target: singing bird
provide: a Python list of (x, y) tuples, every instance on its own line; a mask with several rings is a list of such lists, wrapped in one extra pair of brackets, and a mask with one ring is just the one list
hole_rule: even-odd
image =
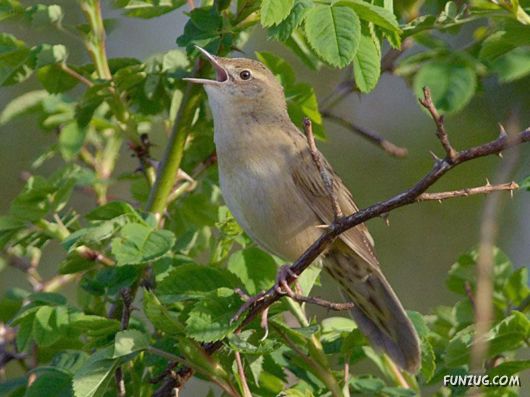
[[(306, 139), (290, 119), (282, 86), (273, 73), (258, 61), (244, 58), (226, 58), (215, 56), (200, 48), (199, 49), (215, 68), (216, 80), (188, 78), (190, 82), (204, 84), (214, 121), (214, 138), (218, 162), (221, 191), (226, 204), (246, 233), (265, 250), (286, 260), (294, 261), (323, 233), (322, 226), (330, 224), (334, 219), (333, 207), (317, 166), (314, 162)], [(420, 351), (418, 337), (398, 298), (382, 273), (374, 251), (373, 240), (364, 223), (343, 233), (323, 255), (324, 268), (340, 285), (344, 293), (355, 304), (351, 314), (359, 328), (376, 348), (382, 349), (402, 368), (413, 373), (417, 372), (420, 361)], [(324, 160), (333, 181), (340, 208), (345, 215), (358, 211), (350, 193), (328, 163)]]

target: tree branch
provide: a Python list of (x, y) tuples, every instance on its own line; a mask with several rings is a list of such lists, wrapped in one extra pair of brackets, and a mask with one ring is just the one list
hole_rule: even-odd
[[(448, 152), (446, 158), (436, 160), (430, 171), (413, 186), (409, 189), (390, 198), (360, 210), (353, 214), (337, 219), (290, 267), (290, 272), (287, 276), (287, 282), (291, 283), (321, 255), (332, 243), (339, 236), (346, 231), (371, 219), (378, 217), (395, 209), (415, 203), (421, 195), (447, 173), (459, 165), (472, 160), (491, 155), (496, 155), (508, 148), (530, 141), (530, 127), (508, 139), (506, 135), (502, 134), (496, 139), (478, 146), (456, 152), (450, 157)], [(249, 308), (247, 315), (240, 325), (238, 330), (242, 329), (250, 323), (264, 310), (284, 296), (273, 287), (266, 292), (262, 298)], [(222, 341), (217, 341), (204, 346), (206, 353), (213, 354), (223, 346)], [(438, 139), (443, 138), (437, 133)]]
[(452, 146), (449, 141), (448, 135), (445, 130), (444, 121), (444, 117), (439, 114), (432, 100), (430, 91), (428, 87), (423, 87), (424, 98), (419, 100), (421, 105), (428, 110), (437, 127), (437, 136), (441, 143), (446, 153), (447, 157), (451, 160), (453, 160), (457, 154), (456, 150)]
[(321, 113), (324, 118), (334, 122), (339, 125), (348, 130), (359, 135), (367, 140), (383, 149), (387, 153), (395, 157), (402, 158), (408, 156), (408, 151), (406, 148), (398, 146), (384, 138), (384, 137), (375, 132), (359, 126), (328, 111), (324, 111)]
[(508, 191), (512, 192), (515, 190), (519, 189), (519, 185), (512, 181), (513, 182), (500, 184), (495, 185), (487, 184), (483, 186), (471, 188), (466, 188), (458, 190), (434, 193), (423, 193), (417, 197), (416, 201), (432, 201), (430, 200), (440, 201), (453, 198), (461, 197), (465, 197), (474, 195), (489, 194), (493, 192), (504, 191)]

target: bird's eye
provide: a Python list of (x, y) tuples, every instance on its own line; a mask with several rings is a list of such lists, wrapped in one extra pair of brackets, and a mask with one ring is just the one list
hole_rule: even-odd
[(240, 78), (243, 80), (249, 80), (251, 77), (252, 76), (250, 71), (248, 70), (244, 70), (240, 72)]

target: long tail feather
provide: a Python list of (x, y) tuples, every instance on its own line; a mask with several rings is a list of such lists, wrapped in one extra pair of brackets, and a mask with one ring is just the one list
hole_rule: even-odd
[(420, 364), (420, 349), (418, 336), (411, 322), (407, 316), (398, 298), (381, 272), (350, 251), (341, 249), (334, 249), (325, 258), (326, 269), (340, 284), (346, 295), (355, 305), (352, 315), (359, 328), (368, 338), (375, 347), (384, 351), (400, 367), (412, 373), (417, 372)]

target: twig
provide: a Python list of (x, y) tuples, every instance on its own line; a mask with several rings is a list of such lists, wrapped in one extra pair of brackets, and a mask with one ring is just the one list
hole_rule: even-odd
[(416, 201), (426, 201), (431, 200), (440, 201), (453, 198), (461, 197), (465, 197), (474, 195), (487, 194), (494, 192), (501, 191), (509, 191), (511, 192), (518, 189), (519, 185), (514, 182), (506, 183), (495, 185), (488, 184), (483, 186), (471, 188), (466, 188), (458, 190), (434, 193), (424, 193), (417, 197)]
[(408, 156), (408, 151), (406, 148), (398, 146), (389, 141), (377, 133), (355, 124), (328, 111), (323, 111), (321, 116), (340, 125), (348, 130), (357, 134), (383, 149), (383, 150), (394, 157), (401, 158)]
[[(120, 325), (120, 329), (124, 330), (128, 328), (130, 319), (132, 301), (131, 290), (127, 288), (123, 288), (120, 292), (123, 304), (122, 309), (122, 313)], [(122, 366), (118, 366), (115, 372), (115, 378), (117, 389), (117, 395), (120, 397), (126, 397), (127, 395), (124, 379)]]
[(339, 204), (337, 195), (334, 186), (333, 178), (325, 164), (316, 146), (312, 128), (312, 124), (307, 116), (304, 120), (304, 131), (306, 135), (311, 155), (320, 173), (324, 185), (332, 205), (335, 221), (342, 217), (342, 211)]
[(236, 363), (243, 393), (243, 397), (252, 397), (252, 394), (249, 388), (244, 369), (243, 365), (239, 351), (235, 351), (235, 355)]
[(429, 111), (434, 122), (435, 122), (437, 129), (437, 135), (444, 149), (449, 160), (454, 160), (457, 155), (457, 153), (450, 143), (448, 136), (445, 130), (444, 121), (444, 117), (439, 114), (432, 100), (430, 89), (428, 87), (424, 87), (423, 90), (424, 98), (419, 100), (420, 104)]
[(289, 297), (299, 303), (308, 303), (317, 305), (331, 310), (338, 311), (344, 311), (353, 309), (355, 306), (355, 304), (351, 302), (343, 302), (341, 303), (331, 302), (318, 297), (314, 297), (297, 294), (288, 294)]
[(60, 68), (66, 73), (72, 77), (76, 79), (88, 87), (91, 87), (95, 85), (92, 82), (64, 63), (60, 63)]
[[(480, 229), (480, 240), (476, 267), (477, 277), (475, 299), (475, 333), (471, 349), (470, 366), (472, 370), (478, 371), (483, 369), (484, 361), (489, 345), (487, 334), (494, 318), (493, 303), (493, 279), (494, 251), (498, 233), (498, 217), (500, 210), (502, 196), (497, 192), (487, 197), (484, 207)], [(510, 177), (517, 164), (520, 152), (515, 148), (500, 165), (496, 177), (497, 181)], [(518, 138), (514, 135), (507, 135), (502, 126), (499, 137), (509, 142)]]
[[(447, 173), (461, 164), (479, 158), (491, 155), (495, 155), (510, 147), (530, 141), (530, 127), (509, 139), (505, 134), (492, 141), (464, 150), (457, 152), (453, 159), (448, 158), (436, 160), (430, 171), (413, 186), (407, 190), (387, 199), (360, 210), (353, 214), (340, 218), (317, 239), (290, 267), (293, 274), (299, 275), (317, 259), (331, 244), (338, 236), (348, 230), (373, 218), (378, 217), (395, 209), (415, 203), (418, 197)], [(264, 310), (283, 297), (272, 287), (265, 293), (264, 297), (249, 309), (246, 317), (239, 326), (239, 330), (244, 328), (250, 323)], [(221, 340), (205, 346), (205, 352), (212, 355), (223, 346)], [(290, 284), (296, 279), (290, 275), (287, 280)]]

